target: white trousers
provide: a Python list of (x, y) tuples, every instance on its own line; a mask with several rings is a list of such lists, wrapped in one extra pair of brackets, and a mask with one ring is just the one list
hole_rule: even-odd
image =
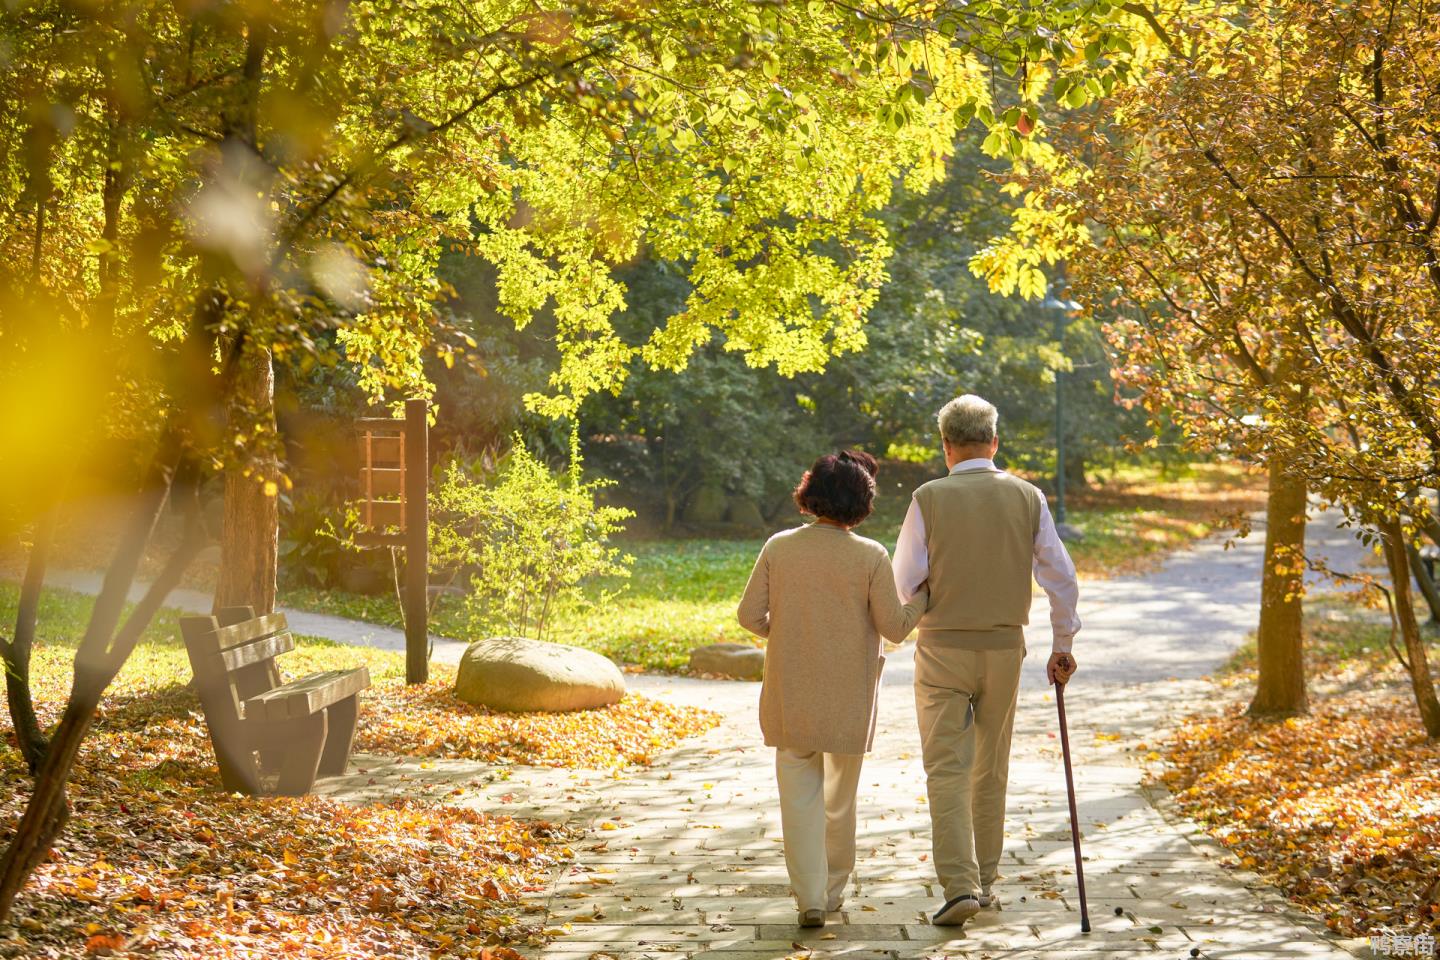
[(786, 864), (799, 910), (839, 910), (855, 863), (856, 793), (864, 755), (848, 755), (776, 749), (776, 767)]

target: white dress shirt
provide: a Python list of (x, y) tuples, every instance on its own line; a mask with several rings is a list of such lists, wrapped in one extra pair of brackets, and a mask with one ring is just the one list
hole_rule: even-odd
[[(1032, 570), (1034, 577), (1048, 596), (1051, 610), (1052, 652), (1071, 652), (1074, 636), (1081, 626), (1077, 611), (1079, 590), (1074, 564), (1060, 539), (1047, 503), (1042, 496), (1039, 529), (1035, 539)], [(917, 503), (912, 500), (897, 539), (893, 567), (896, 585), (901, 601), (907, 603), (929, 576), (928, 549), (923, 517)], [(978, 469), (998, 470), (991, 459), (976, 458), (957, 463), (949, 473)]]

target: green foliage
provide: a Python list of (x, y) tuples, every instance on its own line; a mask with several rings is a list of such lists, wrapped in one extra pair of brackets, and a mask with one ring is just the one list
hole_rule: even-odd
[[(625, 540), (624, 547), (634, 560), (627, 577), (602, 576), (583, 584), (579, 596), (557, 604), (547, 638), (599, 651), (617, 662), (662, 671), (683, 670), (693, 647), (714, 642), (752, 642), (735, 621), (735, 608), (762, 541), (758, 539), (691, 539), (677, 540)], [(1254, 510), (1261, 502), (1254, 475), (1232, 467), (1188, 467), (1168, 478), (1153, 467), (1131, 467), (1116, 471), (1105, 486), (1076, 496), (1071, 505), (1071, 519), (1085, 529), (1085, 538), (1069, 546), (1083, 578), (1142, 572), (1168, 553), (1217, 530), (1236, 512)], [(400, 615), (394, 595), (369, 596), (286, 586), (280, 599), (285, 604), (399, 627)], [(935, 474), (884, 463), (878, 481), (877, 511), (857, 532), (892, 546), (913, 488)], [(462, 638), (470, 636), (471, 624), (464, 599), (443, 597), (434, 611), (429, 625), (436, 635)], [(778, 517), (779, 526), (799, 524), (798, 513)]]
[[(647, 368), (635, 360), (624, 388), (617, 396), (602, 394), (588, 399), (579, 415), (592, 461), (607, 475), (617, 480), (631, 503), (650, 506), (669, 530), (695, 495), (703, 489), (755, 501), (764, 513), (771, 514), (825, 442), (815, 417), (800, 405), (796, 380), (754, 366), (711, 343), (698, 348), (681, 377)], [(646, 262), (627, 272), (626, 281), (637, 294), (635, 306), (619, 319), (621, 330), (644, 330), (684, 300), (693, 290), (681, 271), (669, 264)]]
[(353, 534), (342, 536), (337, 532), (334, 521), (338, 513), (344, 525), (359, 517), (355, 511), (346, 512), (344, 508), (319, 492), (308, 491), (281, 495), (281, 536), (278, 549), (279, 566), (286, 578), (295, 582), (321, 586), (333, 586), (345, 562), (355, 556)]
[[(583, 584), (595, 577), (626, 577), (632, 559), (610, 544), (610, 538), (623, 529), (623, 521), (633, 515), (626, 509), (595, 504), (595, 495), (607, 482), (585, 480), (577, 441), (573, 439), (570, 464), (557, 474), (516, 440), (489, 483), (475, 479), (459, 461), (452, 461), (431, 501), (431, 557), (433, 567), (455, 571), (469, 582), (465, 606), (470, 633), (543, 637), (560, 605), (578, 602)], [(601, 593), (596, 602), (607, 603), (609, 593)]]
[[(551, 639), (593, 649), (620, 663), (635, 664), (654, 670), (676, 671), (685, 669), (691, 648), (714, 642), (753, 642), (735, 620), (735, 607), (759, 547), (758, 541), (693, 539), (682, 541), (648, 541), (626, 544), (635, 557), (634, 571), (623, 591), (616, 594), (603, 608), (593, 605), (568, 611), (560, 618)], [(590, 595), (618, 588), (619, 583), (595, 583)]]
[(982, 157), (978, 133), (961, 138), (944, 181), (932, 190), (904, 195), (886, 215), (897, 254), (891, 266), (892, 276), (871, 312), (868, 349), (862, 354), (835, 360), (823, 377), (801, 377), (801, 390), (814, 397), (826, 434), (884, 453), (892, 446), (912, 460), (924, 450), (939, 458), (934, 415), (942, 404), (959, 393), (976, 392), (993, 401), (1001, 411), (1002, 453), (1009, 465), (1047, 476), (1054, 471), (1056, 374), (1061, 371), (1070, 477), (1080, 483), (1083, 470), (1112, 462), (1126, 435), (1145, 428), (1144, 415), (1118, 405), (1099, 323), (1084, 317), (1056, 316), (1055, 310), (991, 293), (968, 269), (969, 260), (1008, 220), (1014, 204), (994, 189), (991, 180), (1006, 168)]
[[(815, 456), (836, 445), (852, 445), (919, 464), (939, 459), (933, 414), (949, 398), (964, 392), (980, 392), (1000, 406), (1004, 434), (1003, 451), (1008, 464), (1046, 477), (1054, 473), (1055, 374), (1062, 369), (1068, 472), (1073, 483), (1116, 458), (1127, 435), (1145, 431), (1145, 413), (1118, 405), (1099, 324), (1087, 317), (1056, 317), (1053, 310), (992, 294), (966, 268), (976, 249), (1007, 222), (1010, 204), (989, 182), (1005, 165), (984, 159), (977, 134), (960, 137), (943, 183), (925, 192), (907, 193), (884, 216), (896, 254), (869, 318), (865, 351), (831, 360), (824, 375), (802, 374), (790, 379), (745, 364), (711, 343), (698, 349), (681, 379), (647, 371), (637, 362), (619, 395), (602, 394), (585, 401), (580, 417), (593, 463), (621, 481), (631, 503), (650, 505), (669, 529), (696, 490), (715, 488), (757, 501), (768, 519), (786, 510), (786, 494)], [(649, 261), (623, 275), (635, 302), (616, 322), (620, 331), (648, 329), (691, 290), (681, 269)]]
[[(956, 130), (976, 120), (1006, 156), (1023, 160), (1039, 147), (1041, 93), (1073, 103), (1075, 91), (1104, 92), (1127, 73), (1135, 22), (1109, 1), (1053, 0), (1036, 6), (948, 1), (905, 10), (824, 2), (724, 0), (704, 9), (595, 0), (539, 3), (368, 0), (336, 6), (303, 0), (197, 8), (148, 0), (124, 4), (9, 3), (0, 14), (0, 305), (9, 359), (44, 328), (93, 334), (66, 342), (69, 360), (92, 359), (96, 375), (71, 378), (97, 394), (46, 408), (136, 434), (174, 403), (197, 421), (186, 426), (206, 456), (231, 463), (281, 451), (263, 410), (223, 435), (207, 422), (177, 350), (190, 339), (202, 356), (227, 343), (254, 360), (291, 366), (300, 378), (337, 363), (372, 401), (429, 390), (425, 358), (449, 365), (474, 359), (476, 339), (434, 308), (450, 291), (436, 269), (442, 256), (476, 257), (495, 269), (495, 313), (519, 327), (538, 322), (552, 330), (557, 364), (525, 394), (531, 407), (548, 415), (571, 412), (585, 395), (618, 389), (638, 358), (651, 368), (683, 370), (696, 347), (710, 342), (787, 375), (821, 369), (830, 357), (859, 350), (891, 249), (880, 213), (899, 182), (919, 192), (942, 177)], [(629, 297), (617, 270), (643, 252), (685, 270), (692, 288), (678, 308), (628, 337), (614, 326)], [(6, 374), (5, 386), (66, 382), (40, 367), (28, 379)], [(41, 441), (21, 431), (4, 435), (35, 456)]]

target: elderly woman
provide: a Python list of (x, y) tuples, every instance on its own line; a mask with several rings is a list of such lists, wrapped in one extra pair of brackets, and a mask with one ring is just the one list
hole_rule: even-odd
[(737, 611), (740, 625), (768, 641), (759, 717), (766, 745), (775, 747), (786, 863), (803, 927), (823, 927), (827, 912), (839, 910), (855, 858), (856, 790), (864, 753), (872, 746), (883, 657), (881, 636), (899, 643), (910, 633), (926, 609), (928, 594), (923, 588), (904, 606), (898, 598), (888, 553), (881, 544), (850, 532), (872, 512), (877, 462), (868, 454), (847, 451), (820, 457), (802, 479), (793, 496), (801, 512), (816, 517), (813, 523), (775, 535), (762, 548)]

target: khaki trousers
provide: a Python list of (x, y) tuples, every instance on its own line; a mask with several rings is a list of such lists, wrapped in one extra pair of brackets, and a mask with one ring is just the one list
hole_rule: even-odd
[(1005, 805), (1011, 737), (1024, 649), (974, 650), (918, 644), (915, 659), (915, 696), (932, 827), (932, 858), (946, 901), (989, 888), (996, 879), (1003, 846)]
[(855, 863), (856, 795), (863, 756), (797, 751), (779, 747), (775, 753), (786, 864), (799, 910), (838, 910)]

